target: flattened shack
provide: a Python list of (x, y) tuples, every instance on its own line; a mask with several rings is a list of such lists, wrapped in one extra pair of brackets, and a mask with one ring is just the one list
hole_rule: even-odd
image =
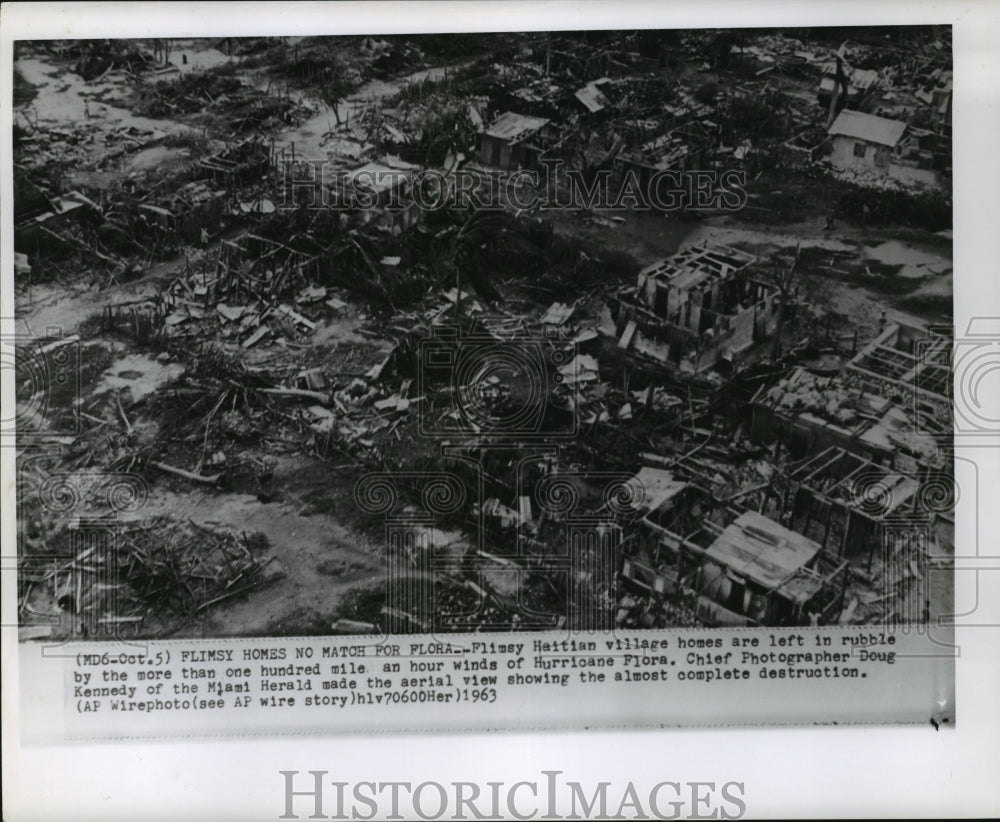
[[(879, 73), (873, 70), (854, 69), (844, 66), (842, 70), (844, 79), (847, 85), (846, 95), (838, 107), (842, 107), (846, 104), (852, 107), (862, 107), (879, 85)], [(823, 66), (823, 75), (817, 90), (817, 104), (824, 108), (829, 107), (831, 99), (837, 86), (837, 65), (834, 61)]]
[(635, 174), (643, 189), (650, 184), (650, 180), (660, 172), (673, 170), (702, 169), (709, 167), (709, 151), (713, 138), (709, 127), (698, 121), (693, 121), (656, 137), (633, 149), (621, 152), (615, 159), (615, 165), (621, 173), (629, 171)]
[(520, 168), (537, 169), (539, 159), (548, 144), (555, 135), (555, 128), (549, 119), (510, 112), (505, 112), (478, 134), (477, 147), (477, 159), (484, 165), (512, 170)]
[(19, 216), (14, 229), (15, 247), (24, 252), (38, 253), (39, 249), (38, 244), (44, 235), (42, 228), (57, 229), (66, 223), (81, 220), (89, 208), (97, 209), (95, 205), (83, 195), (74, 191), (63, 197), (43, 198), (44, 206)]
[(413, 199), (410, 192), (415, 173), (420, 167), (398, 160), (393, 166), (371, 161), (365, 165), (347, 172), (341, 182), (341, 197), (345, 203), (354, 204), (364, 222), (377, 222), (388, 228), (401, 230), (412, 226), (421, 220), (423, 211)]

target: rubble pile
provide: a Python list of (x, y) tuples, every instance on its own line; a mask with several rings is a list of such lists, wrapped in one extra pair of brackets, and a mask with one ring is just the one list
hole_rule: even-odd
[(31, 563), (26, 571), (27, 591), (20, 602), (23, 616), (47, 607), (49, 596), (65, 610), (71, 611), (93, 636), (131, 637), (138, 635), (150, 637), (169, 635), (221, 602), (241, 597), (284, 576), (263, 535), (240, 533), (165, 515), (115, 526), (115, 548), (109, 552), (95, 547), (66, 562)]
[(183, 74), (173, 80), (161, 80), (140, 86), (132, 103), (132, 110), (139, 115), (154, 118), (197, 114), (205, 110), (206, 102), (211, 101), (212, 117), (224, 118), (230, 132), (236, 134), (298, 123), (313, 113), (309, 107), (288, 96), (273, 96), (247, 85), (228, 71), (207, 72)]
[(824, 378), (815, 376), (803, 371), (796, 374), (795, 378), (783, 378), (767, 392), (766, 399), (780, 409), (795, 412), (809, 412), (846, 426), (853, 426), (858, 420), (859, 409), (851, 392), (839, 381), (834, 378)]

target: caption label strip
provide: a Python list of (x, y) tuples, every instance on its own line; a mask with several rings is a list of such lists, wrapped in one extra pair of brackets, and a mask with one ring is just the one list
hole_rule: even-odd
[[(742, 722), (953, 722), (952, 659), (927, 654), (928, 636), (914, 631), (894, 633), (881, 629), (814, 629), (650, 631), (566, 638), (566, 633), (458, 635), (445, 642), (421, 637), (254, 639), (64, 646), (58, 659), (44, 658), (39, 645), (21, 646), (24, 681), (52, 683), (31, 701), (41, 726), (64, 739), (85, 739), (293, 732), (303, 733), (513, 727), (715, 725)], [(56, 679), (37, 677), (37, 666), (64, 665), (63, 694)], [(62, 728), (52, 726), (57, 714), (62, 713)]]

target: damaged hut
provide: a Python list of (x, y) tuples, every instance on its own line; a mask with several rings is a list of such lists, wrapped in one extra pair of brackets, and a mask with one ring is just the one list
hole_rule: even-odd
[(555, 126), (548, 119), (510, 112), (506, 112), (478, 134), (476, 155), (479, 162), (486, 166), (499, 167), (508, 170), (516, 170), (520, 168), (536, 169), (541, 158), (556, 136)]
[(847, 579), (847, 562), (833, 558), (815, 541), (785, 527), (755, 511), (738, 513), (716, 502), (707, 492), (691, 484), (671, 484), (669, 492), (657, 500), (658, 505), (642, 519), (642, 534), (623, 564), (622, 575), (631, 585), (688, 605), (703, 625), (797, 625), (837, 623), (842, 610)]
[(683, 372), (698, 373), (712, 368), (722, 359), (729, 360), (775, 332), (779, 302), (777, 289), (751, 275), (754, 256), (727, 246), (695, 246), (640, 270), (636, 286), (619, 292), (609, 300), (620, 346), (675, 365)]

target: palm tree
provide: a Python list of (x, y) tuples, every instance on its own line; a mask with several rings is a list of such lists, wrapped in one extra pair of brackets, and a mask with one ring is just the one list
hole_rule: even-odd
[(777, 359), (781, 352), (781, 337), (786, 316), (787, 302), (792, 289), (792, 285), (800, 254), (801, 242), (796, 247), (795, 255), (789, 268), (781, 274), (775, 273), (767, 279), (779, 292), (778, 316), (775, 328), (772, 350), (772, 359)]
[(353, 85), (348, 76), (348, 68), (337, 58), (333, 58), (323, 69), (322, 88), (320, 95), (322, 101), (333, 110), (338, 128), (341, 124), (339, 106), (354, 89)]
[(469, 216), (453, 237), (447, 264), (453, 271), (456, 286), (455, 323), (459, 323), (463, 276), (483, 297), (492, 302), (498, 301), (502, 297), (484, 275), (481, 263), (485, 251), (495, 255), (501, 244), (506, 248), (527, 243), (521, 224), (508, 212), (497, 210), (477, 210)]

